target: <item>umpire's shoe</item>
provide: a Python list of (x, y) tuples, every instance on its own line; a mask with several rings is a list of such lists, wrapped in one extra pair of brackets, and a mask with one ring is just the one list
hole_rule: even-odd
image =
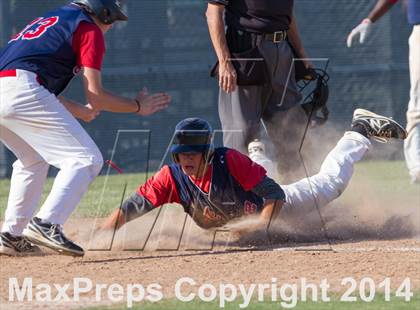
[(80, 247), (67, 238), (62, 231), (61, 225), (43, 222), (40, 218), (34, 217), (29, 223), (27, 227), (23, 232), (24, 236), (34, 243), (38, 245), (44, 246), (65, 255), (76, 256), (84, 256), (84, 250)]
[(368, 138), (372, 138), (379, 142), (384, 143), (388, 142), (390, 138), (400, 139), (404, 139), (407, 137), (407, 133), (405, 129), (393, 119), (379, 115), (364, 109), (356, 109), (353, 114), (352, 127), (353, 128), (357, 126), (362, 126), (365, 130)]
[(30, 243), (25, 237), (19, 236), (14, 236), (7, 232), (2, 232), (0, 235), (0, 255), (19, 256), (23, 256), (38, 255), (42, 253), (41, 249), (37, 246)]

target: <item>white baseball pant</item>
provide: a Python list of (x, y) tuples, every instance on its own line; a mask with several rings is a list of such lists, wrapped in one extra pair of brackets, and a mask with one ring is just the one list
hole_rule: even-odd
[(66, 109), (57, 98), (37, 82), (35, 73), (21, 70), (16, 70), (16, 77), (0, 77), (0, 139), (16, 156), (17, 160), (13, 165), (9, 197), (2, 232), (8, 232), (14, 235), (21, 235), (23, 230), (32, 217), (38, 206), (49, 166), (52, 165), (60, 169), (55, 179), (50, 193), (36, 216), (45, 221), (57, 224), (64, 224), (87, 190), (89, 185), (99, 173), (103, 164), (102, 155), (93, 141), (74, 117)]
[(346, 188), (353, 174), (354, 168), (354, 164), (362, 159), (371, 146), (370, 140), (356, 132), (348, 131), (344, 135), (337, 144), (326, 157), (320, 169), (319, 173), (289, 185), (280, 185), (286, 194), (286, 200), (281, 212), (281, 216), (297, 215), (298, 214), (302, 215), (316, 210), (316, 206), (320, 208), (325, 206), (340, 196)]
[(407, 128), (408, 136), (404, 143), (404, 150), (407, 166), (413, 181), (420, 182), (420, 25), (415, 25), (409, 40), (409, 45), (410, 81), (411, 85), (410, 96), (407, 113)]

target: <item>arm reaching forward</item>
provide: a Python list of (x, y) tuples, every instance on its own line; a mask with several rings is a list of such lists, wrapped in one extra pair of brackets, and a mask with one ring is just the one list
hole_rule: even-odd
[(113, 211), (112, 213), (105, 221), (101, 226), (100, 230), (116, 230), (123, 226), (126, 223), (143, 215), (147, 213), (155, 208), (147, 199), (138, 193), (134, 193), (134, 194), (124, 201), (121, 207)]
[(121, 207), (113, 211), (111, 215), (104, 222), (101, 227), (102, 230), (109, 230), (118, 229), (126, 223), (139, 217), (167, 203), (179, 203), (179, 197), (168, 166), (165, 166), (152, 177), (133, 194), (123, 202)]
[(136, 113), (145, 116), (153, 114), (163, 109), (167, 108), (172, 98), (166, 93), (158, 93), (149, 95), (145, 90), (140, 91), (134, 99), (132, 99), (116, 95), (110, 92), (102, 87), (101, 73), (98, 70), (86, 67), (83, 71), (83, 80), (85, 92), (88, 101), (95, 110), (101, 110), (122, 113)]

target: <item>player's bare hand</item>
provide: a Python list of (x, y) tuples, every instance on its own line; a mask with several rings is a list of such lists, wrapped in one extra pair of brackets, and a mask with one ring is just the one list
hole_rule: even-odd
[(314, 66), (312, 62), (311, 62), (309, 58), (304, 58), (303, 61), (305, 68), (309, 70), (314, 68)]
[(89, 104), (88, 104), (84, 106), (81, 106), (80, 111), (79, 118), (83, 120), (85, 122), (90, 122), (94, 120), (100, 113), (100, 111), (98, 110), (93, 109), (93, 107)]
[(142, 101), (149, 95), (148, 90), (146, 87), (142, 87), (144, 88), (140, 91), (139, 92), (136, 98), (140, 103)]
[(140, 103), (140, 110), (136, 113), (143, 116), (147, 116), (153, 114), (166, 108), (170, 105), (171, 98), (168, 94), (164, 93), (148, 94), (147, 90), (143, 90), (137, 94), (136, 100)]
[(255, 232), (255, 230), (253, 228), (249, 227), (240, 227), (242, 228), (237, 228), (233, 230), (232, 231), (234, 238), (239, 239), (243, 237), (245, 237)]
[(228, 62), (221, 62), (219, 65), (219, 87), (224, 91), (228, 93), (232, 92), (236, 89), (237, 85), (237, 75), (235, 70), (231, 62), (227, 61)]
[(308, 57), (304, 48), (302, 46), (297, 52), (298, 58), (300, 58), (303, 63), (305, 68), (308, 70), (313, 69), (314, 67), (313, 63), (312, 63), (310, 58)]

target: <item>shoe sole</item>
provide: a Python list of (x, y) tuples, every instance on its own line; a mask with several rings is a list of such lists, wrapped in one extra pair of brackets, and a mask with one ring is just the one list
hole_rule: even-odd
[(1, 246), (0, 247), (0, 256), (3, 255), (15, 257), (32, 256), (42, 256), (46, 254), (41, 251), (41, 250), (34, 252), (19, 252), (9, 247)]
[(9, 247), (4, 246), (0, 246), (0, 255), (14, 256), (18, 256), (19, 254), (19, 252)]
[(23, 232), (23, 235), (29, 240), (33, 243), (37, 245), (44, 246), (53, 250), (61, 254), (70, 256), (79, 257), (84, 256), (84, 252), (74, 251), (70, 250), (67, 248), (59, 245), (49, 240), (43, 236), (39, 233), (30, 229), (26, 228)]
[(380, 115), (364, 109), (359, 108), (355, 110), (353, 115), (353, 119), (356, 119), (357, 117), (364, 116), (375, 118), (380, 118), (385, 119), (391, 122), (398, 127), (401, 131), (405, 133), (404, 137), (401, 139), (405, 139), (407, 136), (407, 134), (405, 128), (403, 127), (397, 122), (391, 118)]

